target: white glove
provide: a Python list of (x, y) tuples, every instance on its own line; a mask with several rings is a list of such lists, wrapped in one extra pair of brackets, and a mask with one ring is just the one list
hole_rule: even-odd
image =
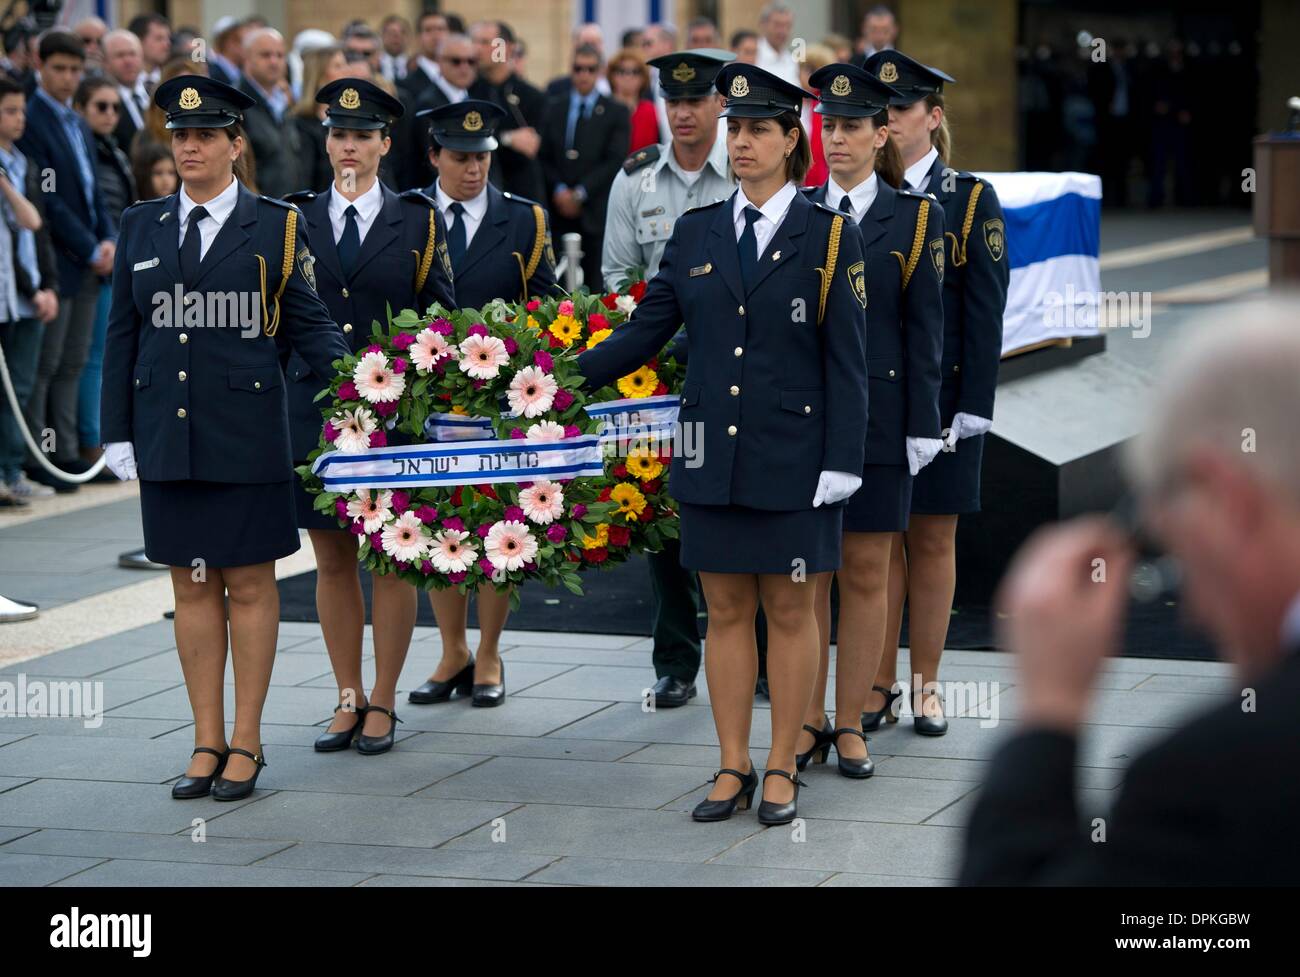
[(954, 416), (946, 442), (950, 450), (959, 438), (963, 439), (968, 437), (985, 434), (991, 429), (992, 421), (975, 415), (958, 412)]
[(848, 498), (858, 489), (862, 481), (861, 475), (847, 473), (836, 471), (821, 471), (817, 487), (812, 504), (814, 508), (824, 503), (830, 505)]
[(922, 438), (906, 437), (906, 453), (910, 474), (914, 476), (935, 458), (945, 445), (944, 438)]
[(107, 467), (121, 480), (132, 480), (137, 478), (137, 468), (132, 442), (113, 442), (104, 445), (104, 453)]

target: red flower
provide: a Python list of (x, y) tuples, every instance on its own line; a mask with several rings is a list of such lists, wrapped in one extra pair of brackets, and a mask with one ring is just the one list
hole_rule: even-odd
[(662, 479), (653, 479), (655, 480), (644, 481), (640, 484), (643, 494), (654, 494), (660, 491), (662, 484)]
[(648, 522), (653, 520), (656, 515), (653, 506), (647, 504), (638, 517), (640, 522)]
[(601, 303), (609, 310), (615, 310), (617, 307), (617, 300), (618, 296), (615, 292), (604, 296), (600, 299)]
[(483, 485), (477, 485), (473, 487), (481, 494), (494, 500), (498, 500), (498, 496), (490, 485), (485, 484)]
[(621, 462), (615, 466), (613, 471), (616, 476), (620, 478), (625, 478), (627, 475), (627, 469), (625, 463)]
[(668, 393), (668, 387), (661, 381), (654, 390), (654, 396), (661, 396)]
[(644, 280), (631, 285), (628, 289), (627, 294), (631, 295), (639, 305), (645, 292), (647, 284)]
[(583, 556), (588, 562), (595, 563), (602, 563), (608, 558), (608, 549), (605, 547), (597, 547), (595, 548), (583, 551)]
[(631, 538), (631, 534), (630, 529), (624, 526), (611, 525), (608, 532), (609, 541), (611, 545), (620, 547), (629, 545)]
[(458, 507), (462, 505), (462, 487), (457, 486), (454, 490), (450, 498), (451, 503), (453, 506)]
[(611, 497), (612, 489), (608, 487), (602, 489), (598, 497), (599, 502), (609, 501)]
[(587, 323), (589, 330), (593, 332), (608, 328), (608, 320), (604, 315), (597, 313), (592, 313), (588, 318)]

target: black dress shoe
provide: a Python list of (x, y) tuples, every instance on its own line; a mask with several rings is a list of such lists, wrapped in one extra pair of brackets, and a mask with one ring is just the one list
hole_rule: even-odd
[(843, 776), (856, 779), (863, 779), (871, 777), (874, 773), (874, 760), (869, 756), (862, 758), (845, 757), (838, 749), (838, 740), (841, 735), (852, 735), (859, 736), (866, 744), (867, 736), (863, 731), (850, 727), (842, 727), (834, 730), (832, 735), (836, 745), (838, 773)]
[(755, 694), (770, 700), (770, 692), (768, 683), (768, 679), (766, 675), (759, 675), (756, 682)]
[(901, 691), (888, 689), (877, 685), (873, 685), (873, 690), (881, 693), (885, 700), (884, 705), (878, 710), (867, 712), (863, 712), (861, 717), (862, 729), (869, 732), (878, 729), (882, 723), (897, 723), (899, 718), (893, 704), (903, 695)]
[(709, 781), (714, 784), (721, 775), (729, 774), (737, 778), (741, 784), (740, 790), (732, 797), (719, 800), (703, 800), (692, 810), (692, 819), (702, 822), (714, 822), (728, 820), (738, 807), (743, 810), (747, 810), (751, 807), (753, 797), (758, 785), (757, 775), (751, 762), (751, 769), (747, 774), (731, 768), (722, 768)]
[(500, 662), (501, 673), (499, 682), (492, 684), (482, 684), (476, 683), (472, 685), (472, 694), (471, 705), (475, 707), (496, 707), (503, 703), (506, 694), (504, 680), (504, 662)]
[(242, 799), (252, 794), (261, 769), (267, 765), (264, 759), (264, 753), (255, 754), (240, 748), (231, 747), (228, 753), (241, 755), (253, 760), (256, 764), (256, 769), (252, 777), (246, 780), (234, 781), (218, 776), (212, 784), (211, 795), (214, 800), (221, 801), (232, 801)]
[[(327, 731), (318, 736), (314, 743), (314, 749), (318, 752), (332, 752), (341, 751), (349, 747), (361, 729), (368, 706), (362, 706), (355, 710), (357, 718), (352, 726), (345, 730), (331, 732)], [(345, 707), (341, 704), (336, 706), (334, 712), (341, 710)]]
[(370, 736), (363, 733), (358, 736), (355, 744), (357, 752), (367, 755), (376, 755), (389, 751), (394, 745), (396, 724), (401, 721), (394, 712), (383, 707), (375, 705), (367, 706), (367, 712), (373, 711), (387, 715), (391, 720), (389, 730), (385, 734), (378, 736)]
[(654, 687), (654, 699), (656, 708), (674, 708), (686, 705), (690, 698), (697, 696), (697, 690), (694, 683), (689, 683), (673, 676), (662, 676), (657, 681)]
[[(930, 736), (944, 736), (948, 730), (948, 720), (941, 715), (937, 717), (925, 715), (923, 709), (919, 712), (914, 712), (914, 729), (918, 734)], [(921, 700), (924, 705), (924, 693)]]
[(470, 693), (472, 689), (475, 662), (472, 654), (466, 665), (449, 680), (437, 681), (430, 679), (414, 690), (408, 693), (408, 702), (415, 704), (429, 704), (447, 701), (456, 693), (462, 695)]
[(208, 796), (211, 791), (214, 779), (219, 775), (224, 767), (227, 756), (226, 752), (207, 747), (200, 746), (194, 749), (191, 756), (201, 753), (205, 753), (218, 757), (218, 762), (212, 774), (200, 777), (183, 776), (173, 785), (171, 794), (174, 799), (190, 799)]
[(796, 754), (796, 764), (797, 770), (802, 771), (807, 767), (810, 761), (823, 764), (827, 761), (831, 745), (833, 741), (833, 731), (828, 719), (824, 717), (824, 725), (820, 730), (807, 724), (803, 724), (803, 729), (813, 734), (814, 743), (808, 752)]
[(790, 780), (794, 785), (795, 789), (793, 798), (789, 802), (780, 804), (763, 800), (760, 804), (758, 812), (758, 819), (762, 824), (770, 826), (790, 823), (797, 816), (797, 805), (799, 786), (807, 786), (795, 775), (785, 770), (765, 770), (764, 781), (771, 776), (779, 776)]

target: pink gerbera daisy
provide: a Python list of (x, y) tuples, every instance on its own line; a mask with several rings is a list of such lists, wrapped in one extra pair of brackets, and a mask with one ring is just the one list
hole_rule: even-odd
[(423, 556), (428, 546), (428, 538), (422, 530), (422, 523), (413, 512), (407, 511), (392, 522), (384, 526), (382, 532), (382, 545), (384, 552), (396, 560), (408, 563)]
[(392, 491), (386, 490), (373, 491), (369, 489), (360, 489), (347, 504), (347, 513), (350, 518), (363, 520), (366, 534), (375, 533), (381, 528), (391, 512)]
[(516, 415), (532, 418), (544, 413), (551, 408), (558, 386), (554, 378), (536, 366), (528, 366), (518, 372), (512, 380), (507, 395), (510, 406)]
[(329, 421), (335, 432), (334, 445), (337, 450), (346, 453), (354, 453), (363, 451), (370, 447), (370, 435), (376, 428), (376, 421), (372, 412), (362, 406), (354, 410), (344, 410)]
[(381, 352), (368, 352), (359, 360), (354, 369), (353, 380), (361, 397), (370, 402), (385, 402), (399, 399), (405, 388), (405, 378), (393, 370), (386, 356)]
[(542, 479), (535, 482), (529, 487), (519, 493), (519, 505), (528, 519), (537, 524), (548, 525), (563, 514), (564, 495), (559, 486), (546, 479)]
[(526, 434), (528, 438), (546, 442), (553, 442), (561, 440), (565, 435), (564, 426), (552, 421), (543, 421), (532, 425), (527, 429)]
[(508, 363), (509, 355), (502, 340), (497, 337), (474, 334), (469, 336), (458, 345), (462, 355), (458, 367), (472, 378), (483, 380), (493, 379), (498, 375), (500, 368)]
[(429, 549), (429, 556), (435, 568), (442, 573), (457, 573), (464, 572), (472, 566), (477, 556), (477, 549), (468, 541), (469, 533), (459, 530), (445, 529), (436, 534)]
[(411, 359), (419, 373), (427, 373), (433, 370), (434, 366), (444, 358), (454, 355), (451, 347), (441, 333), (431, 328), (421, 331), (409, 351)]
[(530, 534), (525, 524), (517, 521), (503, 521), (495, 522), (491, 528), (485, 541), (485, 554), (494, 569), (511, 571), (519, 569), (536, 555), (538, 547), (536, 539)]

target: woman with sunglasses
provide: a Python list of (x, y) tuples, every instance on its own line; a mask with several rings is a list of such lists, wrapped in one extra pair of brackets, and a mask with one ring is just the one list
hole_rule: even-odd
[(819, 639), (814, 603), (820, 581), (840, 566), (843, 503), (860, 485), (867, 430), (864, 267), (859, 230), (847, 216), (809, 200), (797, 191), (812, 156), (798, 113), (807, 92), (755, 66), (733, 62), (720, 70), (714, 85), (726, 98), (727, 150), (740, 185), (728, 199), (688, 211), (677, 220), (658, 270), (631, 318), (578, 360), (587, 385), (595, 389), (656, 356), (684, 321), (692, 348), (680, 406), (681, 444), (695, 443), (696, 453), (675, 452), (669, 481), (681, 514), (681, 565), (699, 572), (709, 614), (705, 665), (723, 762), (710, 791), (692, 812), (696, 821), (724, 821), (759, 792), (759, 779), (748, 755), (757, 665), (755, 616), (760, 600), (767, 616), (771, 736), (758, 817), (763, 824), (786, 824), (796, 816), (799, 781), (794, 767), (797, 741), (817, 676)]
[(831, 176), (809, 196), (851, 215), (861, 232), (867, 270), (867, 372), (870, 379), (870, 408), (862, 486), (851, 498), (844, 517), (843, 564), (835, 575), (839, 586), (835, 726), (831, 726), (823, 710), (829, 663), (831, 575), (819, 583), (818, 606), (821, 640), (820, 670), (801, 739), (798, 762), (801, 767), (815, 756), (823, 762), (834, 744), (839, 774), (853, 778), (868, 778), (875, 770), (860, 723), (865, 699), (885, 648), (891, 544), (907, 528), (913, 479), (942, 449), (938, 403), (943, 327), (942, 294), (944, 213), (935, 200), (924, 194), (898, 189), (904, 170), (888, 129), (888, 103), (898, 93), (854, 64), (834, 63), (815, 71), (810, 81), (820, 92), (821, 138)]
[(915, 732), (923, 735), (942, 736), (948, 729), (938, 689), (938, 671), (952, 609), (956, 580), (956, 531), (959, 514), (979, 511), (983, 436), (991, 428), (1009, 274), (1003, 214), (994, 188), (970, 173), (949, 168), (951, 147), (942, 91), (950, 76), (891, 49), (874, 54), (864, 65), (867, 71), (896, 90), (889, 107), (890, 138), (898, 144), (908, 188), (932, 194), (945, 211), (945, 248), (943, 284), (944, 328), (939, 406), (946, 441), (945, 450), (915, 479), (908, 530), (893, 545), (889, 582), (891, 611), (887, 646), (863, 715), (864, 730), (876, 729), (882, 721), (896, 722), (898, 637), (904, 600), (908, 607), (912, 702)]

